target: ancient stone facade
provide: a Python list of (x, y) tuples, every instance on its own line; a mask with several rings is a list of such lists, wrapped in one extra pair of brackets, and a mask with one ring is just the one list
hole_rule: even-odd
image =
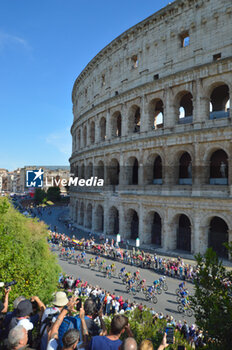
[(97, 176), (105, 180), (104, 188), (71, 187), (71, 216), (78, 225), (93, 231), (108, 234), (120, 233), (121, 237), (134, 239), (139, 236), (141, 243), (154, 244), (164, 250), (183, 250), (193, 253), (199, 252), (203, 253), (208, 246), (214, 247), (220, 255), (226, 257), (226, 252), (221, 243), (232, 240), (232, 126), (230, 104), (232, 55), (231, 32), (232, 6), (230, 0), (177, 0), (128, 30), (113, 41), (94, 57), (78, 77), (74, 85), (72, 94), (74, 121), (71, 130), (73, 142), (70, 162), (72, 172), (83, 178)]

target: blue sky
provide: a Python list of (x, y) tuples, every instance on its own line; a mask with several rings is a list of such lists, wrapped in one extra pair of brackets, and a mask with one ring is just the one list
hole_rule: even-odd
[(71, 94), (74, 81), (85, 66), (102, 48), (128, 28), (165, 6), (171, 1), (163, 0), (115, 0), (1, 0), (0, 5), (0, 126), (1, 133), (0, 142), (0, 168), (6, 168), (12, 170), (25, 165), (68, 165), (68, 160), (71, 154), (71, 140), (70, 129), (73, 118), (72, 111)]

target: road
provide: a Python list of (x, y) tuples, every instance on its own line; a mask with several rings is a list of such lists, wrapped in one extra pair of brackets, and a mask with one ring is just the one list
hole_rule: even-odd
[[(182, 314), (177, 311), (177, 306), (175, 290), (180, 282), (180, 280), (169, 277), (166, 278), (168, 286), (168, 291), (158, 295), (158, 303), (155, 304), (145, 301), (144, 296), (142, 292), (138, 293), (134, 297), (126, 292), (125, 287), (118, 278), (106, 279), (101, 272), (91, 270), (86, 266), (75, 265), (65, 261), (58, 259), (63, 271), (69, 275), (73, 275), (74, 278), (79, 277), (82, 279), (95, 286), (99, 286), (107, 291), (114, 292), (116, 295), (137, 303), (141, 303), (153, 308), (157, 312), (161, 312), (165, 315), (172, 315), (177, 321), (180, 320), (186, 319), (189, 325), (195, 322), (194, 317), (190, 318)], [(56, 225), (58, 231), (69, 235), (73, 235), (72, 231), (66, 228), (64, 224), (58, 220), (59, 217), (67, 215), (68, 217), (68, 208), (58, 207), (54, 207), (50, 216), (45, 209), (42, 215), (41, 219), (46, 223), (53, 228)], [(161, 276), (150, 270), (140, 268), (141, 277), (147, 281), (147, 285), (151, 285), (155, 279), (157, 279)], [(75, 232), (75, 237), (80, 238), (87, 235), (85, 232)], [(186, 281), (186, 285), (191, 295), (193, 292), (193, 285)], [(135, 273), (136, 268), (125, 264), (127, 270)], [(119, 271), (124, 264), (116, 262), (117, 271)], [(111, 264), (113, 260), (106, 260)], [(93, 255), (88, 254), (88, 259)]]

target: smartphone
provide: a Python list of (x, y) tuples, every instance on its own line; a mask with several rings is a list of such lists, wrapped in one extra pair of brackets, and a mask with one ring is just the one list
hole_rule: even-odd
[(167, 343), (169, 344), (173, 344), (174, 340), (174, 328), (172, 327), (167, 327), (165, 331), (167, 335)]
[(80, 310), (82, 303), (81, 299), (80, 298), (77, 302), (76, 306), (76, 310), (79, 311), (80, 311)]

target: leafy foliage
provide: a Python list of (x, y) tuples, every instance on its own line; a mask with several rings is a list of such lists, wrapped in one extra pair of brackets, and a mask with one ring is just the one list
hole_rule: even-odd
[(222, 350), (231, 348), (232, 340), (232, 335), (231, 331), (232, 327), (232, 290), (223, 283), (221, 282), (227, 280), (232, 281), (232, 272), (227, 270), (222, 264), (217, 255), (210, 247), (203, 256), (199, 254), (195, 256), (199, 271), (198, 278), (195, 282), (195, 293), (193, 297), (191, 297), (192, 306), (195, 312), (195, 316), (197, 325), (206, 332), (211, 340), (211, 344), (207, 348), (214, 349), (218, 349)]
[(34, 198), (35, 203), (37, 204), (44, 203), (44, 201), (46, 202), (47, 197), (46, 193), (43, 189), (39, 188), (36, 188)]
[(30, 219), (25, 217), (17, 211), (8, 203), (8, 210), (2, 208), (6, 208), (4, 201), (0, 198), (0, 274), (0, 281), (9, 282), (13, 280), (18, 281), (17, 285), (13, 286), (10, 295), (10, 305), (17, 296), (22, 295), (29, 297), (33, 295), (38, 295), (46, 304), (51, 298), (52, 294), (55, 290), (57, 285), (58, 275), (60, 270), (55, 257), (49, 250), (47, 242), (47, 230), (46, 226), (35, 219)]
[(47, 199), (53, 201), (60, 201), (61, 198), (60, 193), (60, 188), (58, 187), (49, 187), (47, 191)]
[[(129, 324), (137, 344), (139, 344), (145, 339), (149, 339), (153, 342), (154, 350), (158, 348), (162, 340), (166, 327), (166, 319), (160, 319), (154, 320), (153, 316), (148, 308), (140, 312), (138, 308), (133, 311), (129, 311), (125, 313), (129, 320)], [(169, 346), (165, 349), (177, 349), (179, 345), (185, 345), (186, 349), (189, 350), (192, 348), (183, 338), (180, 332), (176, 330), (175, 335), (175, 344)], [(110, 316), (104, 317), (104, 321), (107, 329), (109, 333), (111, 321), (113, 316)], [(125, 332), (122, 336), (122, 341), (126, 336)]]

